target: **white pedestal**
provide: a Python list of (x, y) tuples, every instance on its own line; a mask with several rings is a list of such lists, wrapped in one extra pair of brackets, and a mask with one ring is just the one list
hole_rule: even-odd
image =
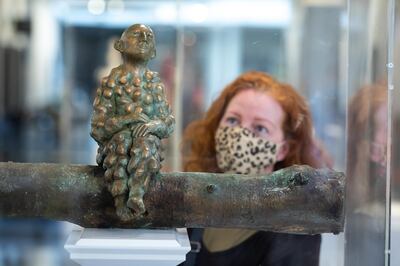
[(108, 265), (117, 266), (134, 265), (147, 266), (151, 266), (155, 265), (160, 266), (174, 266), (186, 260), (185, 256), (190, 250), (190, 245), (186, 229), (156, 230), (132, 229), (83, 229), (72, 231), (65, 245), (65, 249), (70, 253), (70, 258), (77, 263), (83, 266), (104, 266)]

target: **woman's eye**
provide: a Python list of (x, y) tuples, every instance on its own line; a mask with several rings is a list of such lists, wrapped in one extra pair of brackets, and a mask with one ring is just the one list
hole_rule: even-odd
[(231, 125), (234, 126), (232, 125), (237, 125), (238, 123), (238, 119), (234, 117), (230, 117), (226, 118), (226, 120), (227, 124)]
[(255, 132), (258, 134), (263, 135), (263, 134), (265, 135), (269, 133), (268, 127), (267, 129), (265, 126), (261, 125), (256, 125), (254, 128)]

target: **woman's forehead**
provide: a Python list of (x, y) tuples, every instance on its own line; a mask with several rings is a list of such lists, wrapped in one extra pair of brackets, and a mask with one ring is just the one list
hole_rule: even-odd
[(249, 117), (253, 118), (268, 119), (277, 124), (281, 125), (282, 122), (285, 115), (285, 113), (282, 107), (276, 99), (270, 93), (266, 92), (258, 91), (254, 89), (246, 89), (241, 91), (234, 96), (229, 103), (227, 108), (225, 112), (234, 112), (242, 116)]
[(260, 112), (265, 111), (277, 110), (277, 111), (281, 110), (283, 113), (283, 109), (280, 104), (271, 93), (268, 92), (258, 91), (254, 89), (246, 89), (237, 93), (231, 100), (228, 105), (228, 109), (233, 107), (235, 108), (246, 107), (250, 107), (253, 109), (259, 110)]

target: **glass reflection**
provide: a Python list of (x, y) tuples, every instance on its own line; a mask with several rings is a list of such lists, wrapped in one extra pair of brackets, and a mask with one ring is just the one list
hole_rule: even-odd
[[(250, 70), (265, 71), (294, 86), (309, 100), (315, 124), (315, 134), (332, 157), (333, 168), (343, 171), (348, 164), (349, 188), (346, 264), (352, 266), (375, 262), (382, 265), (384, 196), (386, 132), (385, 100), (375, 103), (375, 98), (384, 99), (378, 92), (385, 84), (379, 83), (358, 90), (362, 83), (373, 83), (377, 76), (384, 76), (386, 53), (386, 1), (342, 0), (319, 1), (281, 0), (259, 1), (192, 1), (52, 0), (0, 0), (0, 159), (24, 162), (56, 162), (94, 164), (97, 145), (89, 138), (89, 119), (94, 95), (100, 76), (116, 65), (119, 58), (110, 47), (109, 40), (115, 36), (119, 36), (124, 28), (136, 22), (148, 24), (156, 31), (158, 56), (149, 68), (159, 72), (166, 87), (169, 102), (181, 102), (181, 128), (200, 117), (225, 84), (241, 73)], [(323, 236), (320, 264), (326, 266), (343, 265), (343, 242), (335, 236)], [(25, 226), (33, 230), (20, 239), (35, 248), (36, 242), (32, 239), (31, 234), (52, 235), (53, 229), (62, 233), (60, 225), (26, 222)], [(19, 249), (3, 233), (0, 237), (0, 259), (10, 256), (9, 265), (15, 265), (18, 256), (32, 253)], [(348, 122), (353, 128), (346, 133), (346, 115), (364, 114), (364, 125)], [(60, 250), (40, 253), (45, 257), (49, 254), (62, 254), (63, 235), (46, 246), (57, 246)], [(165, 171), (171, 170), (174, 156), (178, 156), (169, 146)], [(37, 265), (69, 265), (73, 263), (60, 255), (58, 260)], [(24, 227), (11, 221), (0, 224), (2, 232), (8, 232), (9, 227)], [(396, 160), (394, 170), (399, 173), (399, 144), (395, 142)], [(346, 96), (354, 98), (346, 114)], [(346, 50), (348, 30), (350, 35), (348, 56)], [(398, 180), (394, 194), (399, 198)], [(356, 98), (363, 95), (364, 101), (357, 103)], [(349, 144), (346, 163), (346, 136)], [(346, 14), (350, 15), (350, 25), (346, 24)], [(183, 56), (182, 63), (177, 58), (180, 51)], [(347, 74), (347, 55), (351, 60)], [(345, 91), (348, 73), (349, 92)]]
[(348, 131), (347, 185), (347, 196), (346, 253), (346, 265), (382, 265), (384, 261), (385, 231), (386, 170), (387, 128), (388, 119), (387, 108), (387, 85), (383, 82), (361, 88), (352, 98), (350, 102), (348, 117), (349, 126)]

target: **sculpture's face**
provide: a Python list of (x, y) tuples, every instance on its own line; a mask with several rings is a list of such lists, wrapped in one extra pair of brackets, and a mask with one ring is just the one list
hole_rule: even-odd
[(155, 56), (155, 41), (153, 31), (148, 27), (144, 25), (139, 24), (135, 24), (126, 30), (123, 34), (121, 38), (124, 44), (123, 53), (130, 55), (135, 58), (143, 60), (149, 60)]

